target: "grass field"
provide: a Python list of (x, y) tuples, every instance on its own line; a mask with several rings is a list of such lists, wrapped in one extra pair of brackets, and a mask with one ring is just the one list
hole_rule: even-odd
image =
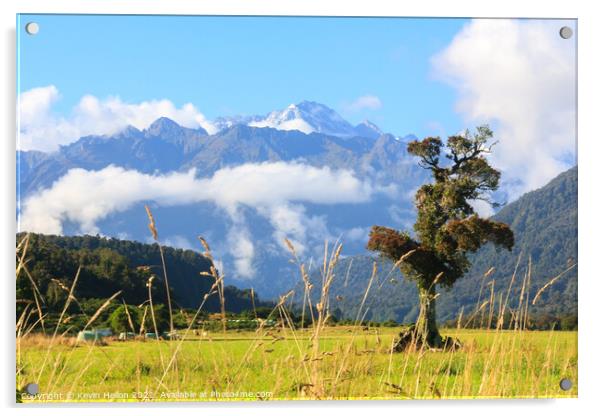
[[(364, 325), (359, 312), (354, 326), (330, 326), (328, 306), (330, 288), (341, 249), (340, 245), (329, 255), (326, 249), (320, 302), (306, 304), (311, 323), (309, 329), (300, 329), (293, 323), (285, 305), (292, 292), (280, 298), (270, 316), (277, 324), (271, 328), (262, 323), (256, 331), (223, 330), (193, 337), (195, 323), (206, 299), (210, 296), (219, 296), (225, 324), (224, 288), (223, 279), (212, 267), (213, 285), (179, 339), (170, 341), (159, 340), (105, 341), (101, 343), (76, 343), (74, 337), (62, 335), (57, 328), (45, 335), (38, 329), (44, 318), (36, 296), (35, 305), (23, 312), (17, 321), (16, 356), (17, 400), (26, 402), (101, 401), (165, 401), (358, 399), (497, 398), (577, 397), (577, 332), (527, 330), (528, 308), (554, 279), (540, 289), (531, 301), (528, 294), (529, 272), (523, 279), (520, 299), (515, 308), (507, 306), (511, 287), (480, 305), (471, 315), (471, 319), (481, 313), (483, 318), (489, 313), (489, 328), (498, 304), (496, 330), (471, 330), (460, 327), (461, 315), (457, 329), (447, 330), (442, 333), (458, 339), (463, 346), (455, 351), (413, 347), (400, 353), (392, 353), (393, 342), (400, 329)], [(64, 314), (71, 302), (78, 302), (73, 293), (78, 280), (76, 275), (59, 321), (67, 318)], [(307, 301), (312, 286), (302, 264), (298, 263)], [(85, 328), (91, 328), (100, 313), (116, 298), (119, 292), (106, 301), (88, 321)], [(22, 392), (28, 383), (37, 383), (40, 392), (31, 396)], [(23, 269), (29, 278), (23, 253), (17, 262), (17, 277)], [(574, 384), (567, 392), (560, 388), (560, 381), (566, 378)], [(376, 266), (369, 281), (360, 312), (376, 272)], [(153, 311), (150, 288), (153, 278), (148, 281), (150, 315)], [(207, 256), (212, 259), (208, 245), (202, 240)], [(504, 326), (506, 311), (513, 317)], [(294, 249), (286, 239), (296, 260)]]
[[(177, 341), (114, 341), (104, 345), (83, 344), (75, 345), (61, 339), (49, 348), (50, 338), (38, 334), (20, 339), (18, 362), (22, 369), (20, 376), (24, 382), (38, 381), (41, 395), (34, 399), (25, 397), (23, 401), (113, 401), (333, 399), (378, 399), (504, 397), (577, 397), (577, 332), (452, 330), (446, 334), (458, 337), (464, 346), (457, 352), (421, 351), (393, 354), (389, 352), (392, 341), (399, 328), (365, 328), (359, 327), (324, 327), (317, 343), (311, 340), (314, 331), (283, 328), (260, 331), (213, 333), (201, 338), (187, 338)], [(559, 383), (563, 377), (573, 381), (573, 387), (568, 391), (560, 390)]]

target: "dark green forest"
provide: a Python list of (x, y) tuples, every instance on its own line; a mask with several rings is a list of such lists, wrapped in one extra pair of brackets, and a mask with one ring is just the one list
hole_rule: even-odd
[[(80, 265), (81, 269), (74, 296), (79, 300), (106, 299), (121, 289), (121, 299), (134, 306), (148, 300), (147, 280), (153, 275), (157, 277), (152, 286), (154, 301), (158, 304), (165, 303), (166, 297), (160, 254), (158, 245), (94, 236), (82, 236), (70, 237), (30, 234), (26, 257), (28, 270), (44, 299), (44, 308), (52, 312), (60, 312), (67, 296), (66, 288), (70, 288)], [(195, 251), (163, 247), (173, 303), (175, 308), (196, 308), (210, 289), (215, 280), (200, 273), (209, 271), (212, 261)], [(225, 286), (224, 293), (226, 307), (229, 312), (239, 312), (252, 309), (251, 290), (240, 290), (233, 286)], [(34, 299), (32, 285), (24, 272), (17, 279), (17, 302)], [(203, 309), (209, 312), (216, 312), (220, 310), (219, 297), (210, 295)], [(24, 238), (26, 234), (17, 234), (17, 244)], [(259, 300), (255, 297), (256, 306), (260, 304)]]
[(496, 287), (506, 288), (513, 273), (519, 256), (521, 260), (517, 273), (518, 283), (512, 297), (518, 298), (522, 280), (531, 260), (532, 294), (550, 280), (573, 266), (543, 293), (541, 298), (532, 308), (533, 313), (552, 315), (577, 315), (577, 255), (578, 251), (577, 198), (578, 169), (574, 167), (558, 176), (544, 187), (526, 194), (513, 203), (507, 205), (494, 216), (497, 220), (509, 224), (516, 237), (516, 244), (512, 252), (500, 251), (490, 246), (485, 247), (474, 257), (472, 271), (463, 281), (459, 281), (456, 290), (440, 302), (442, 308), (451, 308), (455, 305), (465, 304), (471, 298), (470, 294), (480, 282), (483, 275), (491, 266), (496, 270), (491, 277), (496, 279)]

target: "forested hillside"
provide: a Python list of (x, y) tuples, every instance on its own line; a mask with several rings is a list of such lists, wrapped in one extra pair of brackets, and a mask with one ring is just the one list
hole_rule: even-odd
[[(148, 299), (148, 290), (146, 284), (151, 275), (158, 276), (153, 285), (153, 297), (155, 302), (164, 304), (166, 295), (158, 245), (94, 236), (68, 237), (31, 234), (26, 255), (28, 269), (47, 305), (50, 309), (62, 307), (67, 294), (63, 287), (70, 288), (79, 266), (81, 270), (75, 292), (76, 299), (105, 299), (122, 289), (122, 298), (129, 304), (139, 304)], [(213, 279), (199, 273), (209, 271), (211, 261), (195, 251), (164, 247), (164, 253), (172, 295), (172, 300), (177, 307), (194, 308), (198, 306), (213, 283)], [(249, 290), (240, 290), (233, 286), (225, 286), (226, 309), (232, 313), (252, 309), (251, 295)], [(32, 286), (29, 280), (22, 274), (17, 281), (17, 299), (33, 299)], [(210, 296), (204, 308), (207, 311), (219, 311), (219, 302), (217, 296)], [(17, 244), (26, 235), (17, 234)]]
[(555, 314), (577, 314), (577, 189), (578, 169), (574, 167), (558, 176), (544, 187), (524, 195), (516, 201), (503, 208), (494, 218), (510, 225), (515, 235), (515, 247), (512, 252), (502, 250), (498, 251), (488, 245), (474, 256), (472, 271), (465, 278), (458, 282), (451, 295), (440, 302), (443, 308), (464, 303), (471, 295), (483, 274), (491, 267), (495, 267), (495, 273), (491, 276), (504, 287), (514, 271), (519, 255), (522, 255), (517, 275), (521, 282), (530, 258), (531, 263), (532, 287), (536, 290), (547, 282), (572, 266), (575, 266), (568, 271), (544, 292), (541, 298), (533, 307), (533, 312)]
[[(531, 282), (528, 289), (531, 300), (537, 291), (553, 278), (570, 268), (541, 294), (535, 305), (530, 305), (530, 312), (535, 318), (577, 316), (577, 179), (577, 166), (560, 175), (542, 188), (524, 195), (516, 201), (507, 205), (494, 216), (495, 220), (509, 224), (514, 232), (516, 243), (513, 251), (499, 250), (487, 245), (472, 257), (473, 265), (469, 273), (457, 282), (451, 290), (441, 289), (437, 302), (437, 310), (440, 322), (456, 318), (463, 307), (465, 312), (472, 311), (477, 303), (481, 285), (489, 291), (492, 284), (497, 295), (507, 293), (517, 262), (518, 267), (509, 298), (510, 307), (519, 300), (524, 277), (531, 261)], [(383, 321), (391, 319), (401, 322), (412, 322), (418, 314), (417, 293), (414, 283), (406, 281), (389, 261), (365, 255), (348, 257), (341, 260), (336, 269), (336, 276), (331, 291), (331, 305), (338, 317), (355, 318), (370, 279), (373, 262), (377, 260), (378, 272), (370, 287), (370, 291), (365, 303), (366, 319)], [(317, 271), (312, 274), (312, 281), (318, 286), (312, 293), (319, 293), (320, 276)], [(492, 267), (494, 272), (484, 278), (484, 274)]]

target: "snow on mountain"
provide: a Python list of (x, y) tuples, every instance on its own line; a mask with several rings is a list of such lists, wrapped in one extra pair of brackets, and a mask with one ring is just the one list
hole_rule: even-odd
[(217, 132), (224, 130), (236, 125), (248, 125), (255, 121), (261, 120), (263, 118), (260, 116), (247, 116), (237, 115), (235, 116), (225, 116), (219, 117), (213, 120), (212, 124), (217, 130)]
[(322, 104), (308, 101), (304, 101), (298, 104), (291, 104), (286, 109), (279, 111), (274, 111), (269, 114), (263, 119), (250, 122), (249, 125), (253, 127), (269, 127), (281, 130), (298, 130), (307, 134), (314, 132), (336, 136), (351, 136), (355, 135), (354, 127), (333, 110)]
[(354, 129), (356, 134), (363, 137), (378, 138), (385, 133), (377, 126), (373, 123), (365, 119), (364, 121), (357, 125), (356, 125)]
[(215, 127), (221, 130), (240, 124), (261, 128), (267, 127), (286, 131), (297, 130), (306, 134), (317, 133), (339, 137), (351, 137), (356, 136), (376, 138), (384, 133), (370, 121), (365, 121), (354, 127), (334, 110), (320, 103), (309, 101), (303, 101), (297, 104), (292, 104), (282, 110), (273, 111), (265, 116), (247, 116), (221, 117), (213, 121)]

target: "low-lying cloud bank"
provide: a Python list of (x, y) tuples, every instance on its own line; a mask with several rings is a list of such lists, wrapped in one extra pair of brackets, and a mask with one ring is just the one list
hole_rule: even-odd
[(373, 186), (370, 182), (358, 180), (350, 170), (333, 170), (327, 167), (319, 168), (300, 163), (274, 162), (276, 163), (246, 164), (230, 168), (223, 168), (208, 178), (196, 178), (194, 170), (186, 172), (175, 172), (163, 175), (151, 175), (110, 165), (99, 171), (90, 171), (78, 168), (71, 170), (50, 187), (35, 194), (25, 200), (20, 218), (19, 230), (52, 234), (63, 234), (63, 224), (67, 222), (77, 224), (81, 233), (94, 234), (100, 232), (96, 224), (113, 213), (126, 211), (137, 203), (152, 201), (160, 206), (173, 206), (204, 202), (210, 202), (225, 210), (234, 224), (228, 238), (236, 243), (232, 253), (237, 271), (241, 276), (252, 277), (253, 273), (252, 263), (255, 251), (240, 210), (241, 206), (251, 207), (260, 215), (269, 220), (274, 230), (273, 237), (280, 244), (285, 236), (296, 242), (299, 251), (305, 250), (304, 244), (310, 230), (312, 235), (322, 235), (328, 233), (324, 218), (307, 216), (302, 203), (326, 204), (357, 203), (368, 202), (375, 193), (389, 191)]

